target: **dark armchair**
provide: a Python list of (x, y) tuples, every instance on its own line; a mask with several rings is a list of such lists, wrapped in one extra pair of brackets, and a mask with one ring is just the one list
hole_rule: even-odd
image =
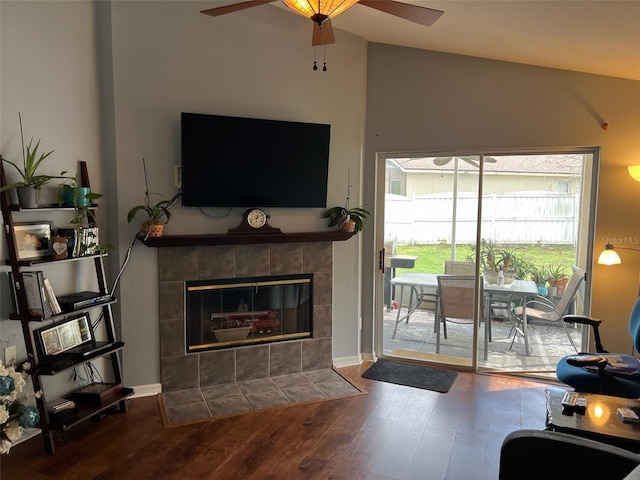
[(530, 430), (520, 430), (511, 433), (506, 437), (501, 448), (500, 461), (499, 480), (565, 480), (569, 479), (584, 480), (640, 480), (640, 455), (626, 450), (596, 441), (558, 432)]
[[(590, 326), (593, 330), (596, 352), (585, 354), (572, 355), (565, 357), (559, 361), (556, 367), (556, 374), (559, 380), (572, 387), (577, 391), (595, 393), (628, 398), (640, 398), (640, 361), (632, 355), (620, 353), (609, 353), (602, 346), (599, 329), (602, 320), (580, 315), (567, 315), (562, 319), (568, 323), (576, 323)], [(628, 325), (628, 329), (633, 342), (635, 351), (640, 351), (640, 298), (638, 298), (631, 312)]]

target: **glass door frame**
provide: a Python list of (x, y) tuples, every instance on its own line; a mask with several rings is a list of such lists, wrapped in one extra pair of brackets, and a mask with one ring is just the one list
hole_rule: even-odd
[[(515, 149), (501, 150), (441, 152), (439, 151), (377, 153), (376, 158), (376, 188), (375, 223), (377, 227), (375, 233), (376, 252), (380, 255), (384, 250), (385, 239), (384, 235), (386, 184), (386, 160), (392, 158), (407, 158), (453, 156), (475, 156), (483, 158), (493, 155), (547, 155), (576, 154), (591, 155), (590, 177), (586, 177), (584, 167), (582, 177), (580, 215), (583, 220), (578, 236), (580, 247), (576, 246), (579, 263), (586, 266), (589, 272), (593, 263), (593, 253), (600, 152), (599, 147), (581, 147), (575, 148)], [(379, 358), (389, 358), (384, 354), (383, 337), (384, 287), (382, 271), (380, 267), (375, 279), (374, 304), (374, 353)], [(479, 328), (480, 318), (476, 312), (472, 357), (470, 366), (446, 363), (459, 369), (472, 371), (491, 370), (479, 367)], [(482, 234), (482, 201), (479, 201), (477, 211), (476, 244), (476, 258), (478, 258)], [(590, 301), (591, 279), (588, 277), (585, 283), (583, 303), (586, 315), (590, 309)], [(480, 162), (479, 173), (478, 198), (482, 200), (484, 171), (484, 162)], [(479, 299), (480, 281), (480, 265), (476, 264), (476, 302), (478, 306), (483, 299)], [(590, 340), (588, 331), (583, 337), (581, 347), (584, 352)], [(588, 188), (588, 198), (584, 194), (584, 188)], [(383, 264), (380, 257), (378, 263)]]

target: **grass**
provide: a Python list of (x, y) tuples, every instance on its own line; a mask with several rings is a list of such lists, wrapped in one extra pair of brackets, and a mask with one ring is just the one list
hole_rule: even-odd
[[(397, 269), (396, 276), (403, 272), (444, 273), (444, 262), (451, 259), (451, 244), (438, 244), (436, 245), (398, 245), (396, 253), (400, 255), (411, 255), (418, 256), (414, 269)], [(536, 245), (521, 245), (517, 248), (522, 252), (527, 260), (538, 266), (545, 265), (549, 266), (564, 265), (567, 274), (571, 276), (571, 264), (575, 264), (576, 251), (573, 245)], [(473, 245), (456, 245), (456, 251), (455, 260), (462, 261), (468, 261), (468, 255), (472, 253)]]

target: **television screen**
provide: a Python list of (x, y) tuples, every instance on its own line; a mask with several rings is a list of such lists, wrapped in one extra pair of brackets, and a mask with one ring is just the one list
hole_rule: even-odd
[(326, 208), (330, 131), (330, 125), (187, 113), (181, 114), (182, 160), (182, 205), (187, 206), (210, 207), (265, 207)]

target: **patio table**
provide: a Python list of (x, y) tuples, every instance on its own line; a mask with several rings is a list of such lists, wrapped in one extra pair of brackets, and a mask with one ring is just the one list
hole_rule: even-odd
[[(437, 317), (439, 297), (437, 277), (442, 274), (424, 273), (416, 273), (410, 272), (391, 279), (391, 285), (400, 287), (400, 300), (392, 338), (396, 336), (398, 326), (403, 320), (407, 324), (413, 312), (425, 301), (435, 302), (436, 306), (436, 322), (440, 320)], [(490, 284), (485, 282), (483, 286), (483, 302), (489, 305), (492, 298), (499, 297), (509, 303), (517, 299), (521, 299), (523, 304), (531, 297), (538, 295), (537, 285), (533, 281), (516, 279), (511, 284), (505, 285)], [(483, 316), (485, 321), (484, 357), (486, 361), (488, 353), (488, 344), (491, 337), (490, 315), (489, 308), (485, 308)], [(525, 354), (529, 356), (526, 313), (523, 313), (522, 324), (522, 332), (525, 342)], [(402, 314), (404, 291), (404, 287), (409, 287), (409, 300), (406, 307), (406, 312)], [(509, 318), (515, 328), (519, 329), (514, 322), (510, 314)], [(439, 353), (439, 342), (437, 342), (435, 353)]]

